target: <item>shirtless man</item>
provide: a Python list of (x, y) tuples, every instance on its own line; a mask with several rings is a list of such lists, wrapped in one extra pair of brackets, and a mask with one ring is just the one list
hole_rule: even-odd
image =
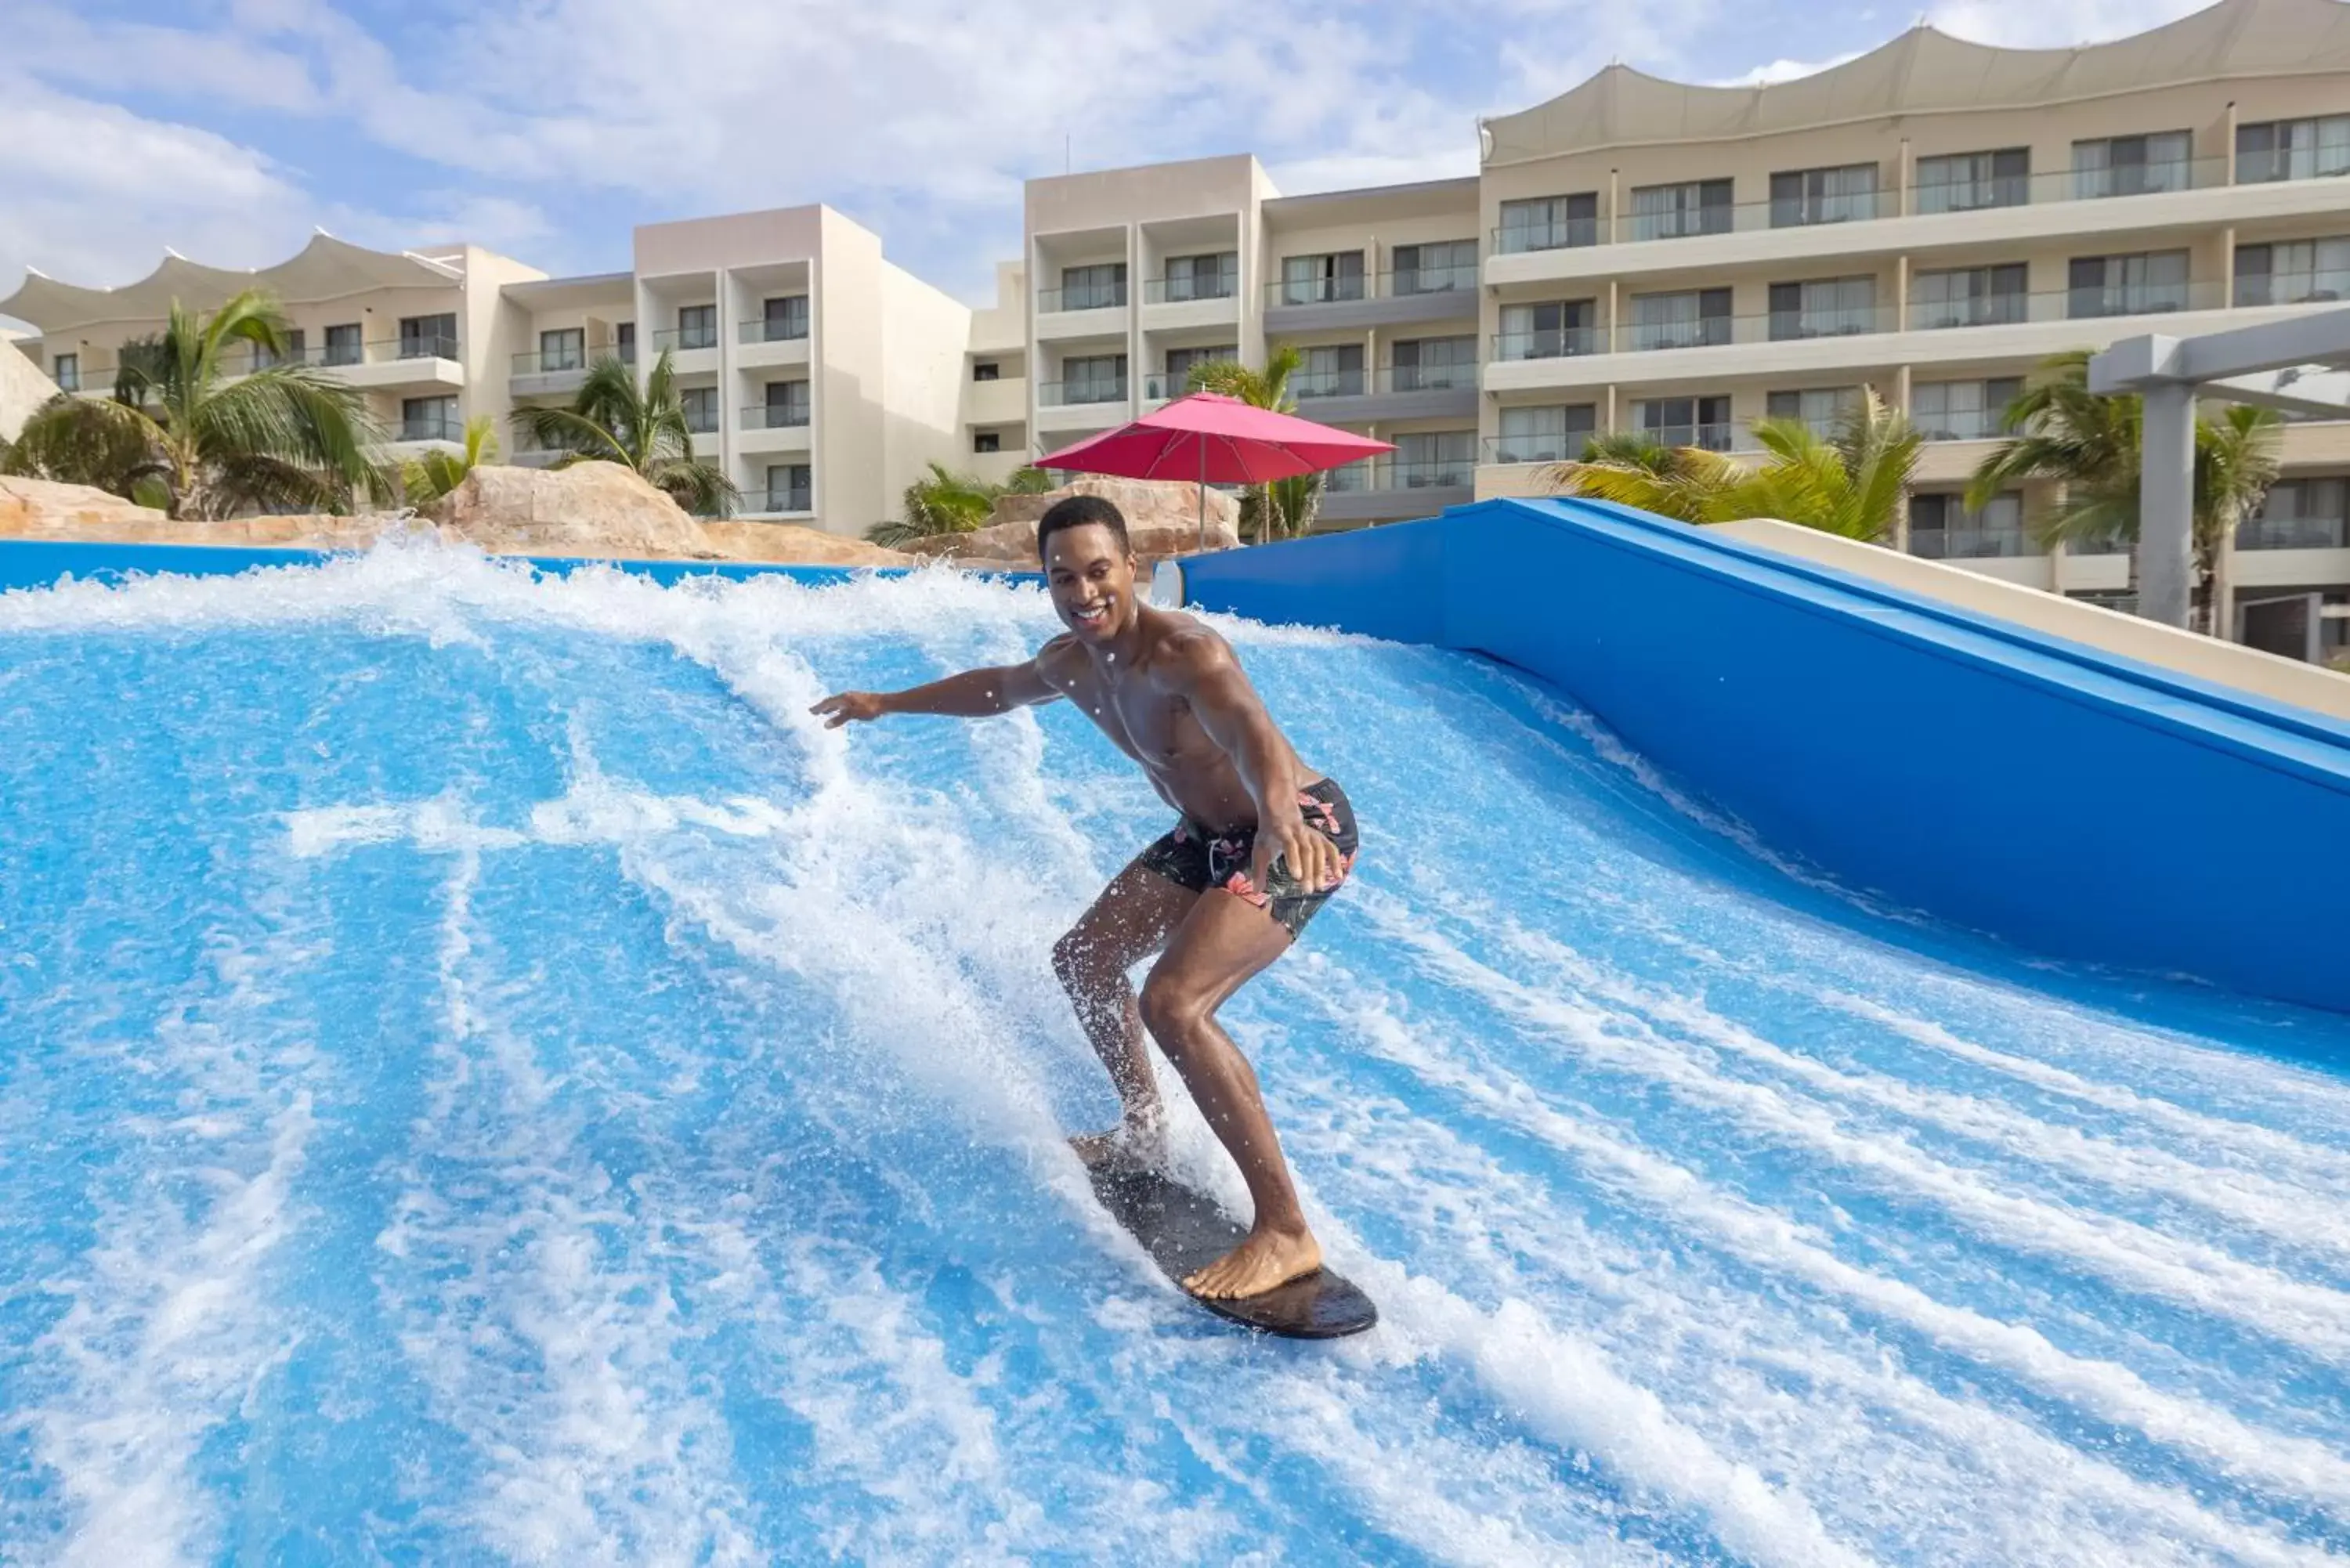
[[(1055, 970), (1122, 1098), (1121, 1127), (1071, 1141), (1086, 1160), (1164, 1158), (1165, 1126), (1141, 1032), (1147, 1025), (1245, 1179), (1254, 1205), (1253, 1227), (1240, 1245), (1183, 1282), (1196, 1295), (1248, 1297), (1318, 1268), (1321, 1255), (1301, 1210), (1252, 1068), (1214, 1017), (1219, 1006), (1282, 954), (1352, 868), (1357, 840), (1351, 807), (1338, 785), (1305, 766), (1272, 720), (1224, 639), (1190, 617), (1141, 604), (1123, 515), (1100, 497), (1072, 496), (1054, 504), (1039, 521), (1038, 545), (1054, 606), (1067, 630), (1023, 664), (971, 671), (899, 692), (840, 692), (814, 705), (829, 728), (898, 712), (982, 717), (1067, 697), (1140, 766), (1159, 795), (1180, 814), (1177, 825), (1118, 874), (1054, 950)], [(1137, 997), (1127, 972), (1153, 951), (1159, 954)]]

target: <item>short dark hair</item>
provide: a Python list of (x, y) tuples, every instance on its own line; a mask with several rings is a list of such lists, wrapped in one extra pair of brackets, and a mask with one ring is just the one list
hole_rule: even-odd
[(1036, 545), (1040, 561), (1044, 560), (1052, 535), (1069, 529), (1096, 524), (1106, 527), (1114, 535), (1122, 552), (1131, 553), (1126, 521), (1117, 505), (1105, 498), (1089, 494), (1076, 494), (1061, 498), (1044, 513), (1037, 525)]

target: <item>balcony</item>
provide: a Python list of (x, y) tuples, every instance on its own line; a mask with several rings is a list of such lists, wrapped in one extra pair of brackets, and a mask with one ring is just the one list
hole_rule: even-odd
[(1480, 463), (1487, 465), (1513, 465), (1555, 463), (1580, 460), (1594, 432), (1586, 429), (1522, 436), (1496, 435), (1482, 438)]
[(2231, 223), (2334, 214), (2341, 205), (2339, 192), (2323, 180), (2268, 182), (2240, 171), (2231, 184), (2224, 157), (2112, 164), (2101, 168), (1927, 181), (1870, 192), (1816, 194), (1691, 207), (1669, 214), (1636, 215), (1627, 210), (1590, 221), (1515, 232), (1496, 227), (1482, 279), (1492, 286), (1590, 280), (1706, 268), (1890, 256), (1953, 244), (2047, 245), (2051, 241), (2164, 230), (2209, 231)]
[(588, 369), (598, 359), (618, 355), (613, 346), (602, 346), (517, 353), (512, 356), (508, 391), (512, 396), (524, 397), (566, 394), (575, 391), (583, 384)]
[(284, 364), (305, 364), (338, 372), (335, 379), (368, 389), (421, 389), (450, 390), (463, 388), (466, 379), (457, 338), (433, 335), (379, 340), (364, 344), (346, 343), (310, 345), (276, 356), (250, 347), (236, 352), (225, 362), (228, 374), (242, 375)]
[(1563, 220), (1499, 225), (1489, 231), (1489, 254), (1518, 254), (1591, 246), (1601, 243), (1600, 224), (1596, 218), (1573, 218)]
[(1313, 399), (1337, 397), (1361, 397), (1367, 389), (1366, 374), (1360, 368), (1320, 370), (1297, 370), (1291, 375), (1287, 382), (1289, 391), (1302, 402)]
[(715, 326), (708, 326), (657, 329), (651, 337), (656, 353), (666, 350), (680, 354), (701, 350), (714, 349), (717, 346), (718, 337)]
[(768, 489), (764, 495), (763, 514), (804, 514), (813, 512), (811, 486), (795, 486), (783, 489)]
[(1264, 286), (1264, 329), (1269, 337), (1305, 331), (1400, 326), (1473, 318), (1478, 312), (1477, 273), (1471, 266), (1441, 266), (1363, 275), (1274, 281)]
[(2236, 531), (2235, 548), (2240, 551), (2295, 550), (2338, 550), (2350, 548), (2350, 521), (2338, 515), (2303, 517), (2257, 517), (2241, 523)]
[(1143, 326), (1162, 331), (1236, 324), (1241, 317), (1237, 274), (1203, 276), (1147, 279), (1144, 286)]
[(1040, 288), (1035, 295), (1035, 333), (1039, 341), (1077, 338), (1123, 337), (1127, 330), (1128, 295), (1127, 285), (1121, 282), (1067, 288)]
[(465, 439), (464, 421), (455, 415), (418, 414), (404, 416), (399, 425), (396, 440), (401, 443), (442, 441), (463, 443)]
[(786, 319), (754, 318), (738, 324), (735, 365), (746, 369), (807, 363), (810, 357), (810, 331), (805, 317)]
[(1329, 472), (1318, 509), (1319, 517), (1334, 523), (1358, 523), (1431, 516), (1450, 506), (1465, 504), (1473, 498), (1475, 462), (1471, 459), (1424, 459), (1382, 458)]
[(1498, 361), (1536, 360), (1608, 352), (1607, 329), (1589, 326), (1498, 333), (1492, 338), (1492, 358)]
[(810, 444), (811, 409), (804, 404), (762, 404), (742, 407), (738, 416), (738, 449), (744, 452), (806, 450)]
[(1037, 425), (1057, 429), (1089, 428), (1124, 421), (1129, 408), (1129, 382), (1124, 376), (1111, 379), (1092, 379), (1070, 382), (1045, 381), (1037, 387)]

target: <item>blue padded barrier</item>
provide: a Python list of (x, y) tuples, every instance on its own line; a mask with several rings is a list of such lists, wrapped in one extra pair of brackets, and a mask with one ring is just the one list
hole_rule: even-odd
[(2200, 978), (2251, 993), (2350, 1012), (2350, 725), (1730, 539), (1597, 502), (1480, 502), (1432, 520), (1185, 560), (1186, 597), (1205, 607), (1475, 651), (1525, 669), (1574, 695), (1645, 754), (1785, 850), (1894, 900), (2051, 954)]

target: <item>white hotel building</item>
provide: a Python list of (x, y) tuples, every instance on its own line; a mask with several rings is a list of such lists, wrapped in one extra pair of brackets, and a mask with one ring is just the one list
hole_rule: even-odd
[[(694, 421), (748, 497), (746, 512), (861, 533), (932, 458), (999, 477), (1031, 455), (1124, 421), (1178, 392), (1198, 358), (1301, 348), (1300, 411), (1396, 442), (1396, 456), (1333, 476), (1325, 527), (1417, 517), (1476, 496), (1528, 493), (1591, 431), (1627, 431), (1738, 452), (1754, 418), (1784, 413), (1825, 423), (1865, 384), (1900, 405), (1930, 437), (1899, 545), (2000, 577), (2069, 594), (2112, 595), (2127, 580), (2121, 555), (2042, 553), (2028, 530), (2031, 493), (1968, 513), (1958, 497), (2017, 380), (2046, 354), (2157, 329), (2178, 336), (2320, 309), (2350, 297), (2350, 13), (2339, 0), (2229, 0), (2138, 36), (2066, 51), (2012, 51), (1965, 43), (1922, 27), (1816, 76), (1762, 88), (1688, 87), (1615, 66), (1549, 102), (1483, 123), (1476, 175), (1414, 185), (1284, 197), (1248, 155), (1029, 181), (1022, 257), (999, 266), (996, 304), (973, 311), (888, 263), (876, 235), (821, 206), (640, 227), (630, 273), (558, 279), (471, 246), (390, 255), (321, 239), (280, 267), (232, 275), (172, 258), (141, 283), (106, 292), (33, 277), (0, 307), (39, 331), (16, 345), (63, 383), (104, 391), (116, 344), (156, 326), (170, 297), (201, 305), (256, 281), (280, 293), (312, 357), (363, 385), (403, 439), (448, 440), (469, 416), (567, 396), (592, 356), (672, 348)], [(2232, 574), (2257, 640), (2261, 601), (2320, 595), (2328, 649), (2350, 622), (2350, 426), (2301, 421), (2284, 432), (2285, 479), (2241, 537)]]

